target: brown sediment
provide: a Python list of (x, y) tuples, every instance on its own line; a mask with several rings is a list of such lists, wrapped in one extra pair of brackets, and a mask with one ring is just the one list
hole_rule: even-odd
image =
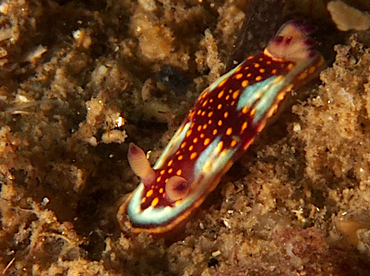
[[(223, 179), (219, 187), (185, 227), (180, 240), (172, 243), (154, 239), (145, 233), (130, 237), (120, 231), (115, 219), (119, 198), (133, 190), (137, 182), (126, 161), (128, 142), (133, 141), (146, 150), (153, 150), (149, 161), (154, 162), (203, 88), (223, 73), (243, 22), (253, 10), (248, 10), (245, 1), (179, 1), (175, 4), (163, 1), (64, 1), (8, 0), (0, 4), (0, 179), (1, 183), (0, 206), (1, 221), (0, 238), (0, 272), (10, 275), (277, 275), (299, 274), (314, 275), (365, 275), (369, 272), (369, 169), (369, 157), (370, 59), (368, 47), (358, 41), (369, 41), (366, 33), (354, 36), (342, 46), (336, 46), (336, 61), (321, 74), (323, 85), (313, 90), (309, 99), (286, 111), (261, 137)], [(178, 96), (155, 77), (164, 65), (174, 66), (176, 74), (186, 74), (190, 81)], [(271, 1), (259, 1), (261, 10), (266, 10)], [(347, 36), (338, 33), (340, 42)]]

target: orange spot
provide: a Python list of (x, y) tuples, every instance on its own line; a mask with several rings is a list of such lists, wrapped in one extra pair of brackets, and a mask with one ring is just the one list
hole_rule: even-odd
[(295, 66), (293, 65), (295, 64), (291, 63), (286, 67), (290, 70)]
[(172, 167), (173, 162), (172, 158), (168, 163), (167, 165), (170, 167), (171, 165)]
[(219, 99), (222, 98), (223, 94), (224, 94), (224, 90), (222, 90), (222, 91), (218, 93), (218, 97)]
[(143, 197), (141, 201), (142, 204), (146, 202), (147, 198), (145, 197)]
[(203, 111), (201, 115), (201, 116), (205, 116), (206, 112), (207, 111)]
[(183, 155), (179, 155), (181, 156), (178, 156), (178, 159), (179, 161), (183, 159)]
[(168, 171), (169, 175), (170, 174), (173, 172), (173, 168), (170, 168)]
[(315, 66), (311, 66), (308, 70), (308, 73), (311, 74), (315, 72), (316, 71), (316, 67)]
[(232, 147), (236, 147), (234, 146), (238, 143), (237, 142), (236, 140), (233, 140), (230, 145)]
[(204, 146), (206, 146), (210, 143), (210, 139), (208, 138), (206, 138), (204, 142)]
[(222, 126), (222, 120), (219, 120), (218, 123), (219, 126)]
[(256, 109), (252, 109), (250, 113), (251, 116), (254, 116), (256, 112)]
[(193, 130), (188, 130), (186, 134), (186, 137), (189, 137), (191, 135), (192, 131)]
[(194, 152), (190, 155), (190, 159), (193, 160), (195, 157), (196, 159), (197, 154), (198, 153)]
[(207, 124), (204, 124), (203, 126), (203, 130), (205, 130), (207, 128)]
[(207, 105), (208, 101), (209, 100), (205, 100), (202, 105), (202, 107), (205, 107)]
[(200, 115), (202, 111), (200, 109), (197, 111), (197, 115)]
[(234, 106), (235, 105), (235, 101), (232, 101), (230, 104), (230, 106)]
[(203, 139), (205, 137), (204, 133), (201, 133), (200, 137)]
[(222, 87), (225, 83), (227, 80), (227, 78), (223, 80), (219, 83), (218, 87)]
[(248, 85), (249, 81), (248, 80), (244, 80), (241, 85), (242, 85), (243, 89), (244, 88)]
[(304, 72), (298, 76), (298, 80), (302, 80), (306, 78), (307, 78), (307, 74), (308, 73)]
[(186, 142), (183, 142), (180, 147), (181, 147), (181, 149), (185, 148), (186, 144)]
[(158, 205), (159, 201), (158, 197), (157, 197), (152, 200), (151, 205), (152, 207), (156, 207)]
[(236, 90), (233, 94), (232, 96), (234, 100), (238, 98), (237, 97), (239, 96), (239, 90)]
[(192, 151), (194, 147), (192, 144), (189, 148), (189, 151)]
[(213, 111), (212, 111), (208, 113), (208, 117), (211, 117), (213, 115)]
[(254, 66), (255, 68), (259, 68), (260, 66), (260, 64), (259, 63), (255, 63)]
[(156, 179), (158, 183), (159, 181), (160, 183), (161, 177), (161, 176), (160, 176)]
[(248, 124), (247, 122), (244, 122), (241, 127), (241, 133), (243, 133), (246, 128), (247, 128)]
[(242, 78), (244, 76), (242, 75), (244, 74), (240, 73), (236, 75), (235, 78), (236, 80), (237, 78), (237, 80)]
[(161, 195), (164, 191), (164, 189), (162, 188), (161, 189), (160, 187), (159, 192)]
[(179, 176), (182, 174), (182, 170), (180, 169), (175, 173)]
[(242, 112), (243, 114), (247, 114), (247, 113), (249, 109), (248, 105), (247, 107), (246, 105), (244, 108), (243, 106)]
[(271, 61), (269, 60), (265, 62), (267, 63), (266, 64), (270, 65), (271, 63)]
[(228, 116), (228, 114), (227, 110), (224, 114), (224, 115), (225, 120)]
[(211, 120), (209, 120), (208, 123), (210, 125), (214, 122)]
[(247, 71), (248, 69), (249, 71), (249, 66), (246, 66), (244, 69)]
[(262, 79), (262, 77), (260, 76), (258, 76), (254, 79), (257, 81), (261, 81)]
[(263, 74), (264, 72), (265, 74), (265, 69), (264, 68), (260, 68), (259, 71), (259, 72)]
[(261, 58), (260, 56), (259, 61), (262, 62), (263, 60), (262, 56)]
[(247, 78), (249, 78), (253, 75), (250, 73), (249, 73), (247, 74)]
[(277, 73), (277, 69), (274, 69), (270, 72), (274, 75)]
[(253, 56), (251, 56), (247, 58), (247, 60), (251, 60), (255, 57)]
[(220, 152), (221, 152), (221, 151), (223, 148), (223, 143), (224, 145), (223, 141), (220, 141), (217, 146), (217, 151)]
[(198, 142), (198, 138), (196, 136), (193, 140), (193, 142), (194, 144)]
[(222, 108), (222, 104), (219, 104), (217, 107), (218, 111), (219, 110)]
[(233, 128), (229, 127), (226, 132), (226, 135), (231, 135), (232, 133), (232, 129)]
[(226, 102), (228, 99), (229, 101), (230, 95), (227, 95), (225, 98)]
[(202, 127), (200, 124), (197, 128), (198, 131), (201, 131)]
[(152, 196), (153, 195), (153, 191), (151, 188), (148, 192), (147, 190), (146, 197), (148, 198)]
[(218, 131), (219, 130), (215, 129), (213, 131), (213, 135), (216, 135)]
[(161, 170), (160, 175), (163, 175), (165, 172), (165, 170)]
[(179, 155), (180, 153), (179, 149), (176, 153), (176, 155)]

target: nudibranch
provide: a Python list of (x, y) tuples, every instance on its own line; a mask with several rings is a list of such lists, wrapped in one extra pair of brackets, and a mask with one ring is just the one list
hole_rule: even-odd
[(275, 36), (269, 42), (266, 48), (261, 52), (249, 57), (235, 68), (221, 77), (201, 93), (198, 99), (152, 169), (143, 150), (133, 144), (129, 145), (128, 158), (130, 166), (141, 182), (119, 208), (117, 218), (122, 227), (126, 226), (125, 221), (129, 220), (134, 233), (145, 231), (153, 235), (162, 236), (184, 224), (190, 216), (202, 203), (210, 192), (214, 190), (223, 175), (248, 147), (282, 105), (284, 99), (295, 89), (317, 76), (325, 64), (323, 57), (317, 52), (311, 49), (313, 42), (307, 35), (314, 29), (295, 20), (283, 25)]

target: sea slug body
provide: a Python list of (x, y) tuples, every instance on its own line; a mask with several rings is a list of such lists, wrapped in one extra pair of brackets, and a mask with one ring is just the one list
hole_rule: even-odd
[(128, 155), (130, 166), (141, 181), (139, 185), (119, 208), (117, 218), (123, 228), (128, 218), (134, 233), (145, 231), (153, 235), (162, 236), (177, 229), (187, 221), (192, 213), (200, 206), (210, 192), (214, 190), (221, 178), (231, 166), (246, 150), (273, 115), (279, 110), (284, 99), (295, 89), (317, 76), (324, 66), (324, 59), (319, 53), (311, 49), (312, 41), (308, 36), (312, 28), (297, 21), (290, 21), (282, 26), (275, 37), (270, 40), (267, 47), (261, 52), (249, 57), (235, 68), (221, 77), (201, 93), (197, 101), (157, 161), (152, 169), (144, 152), (134, 144), (130, 144)]

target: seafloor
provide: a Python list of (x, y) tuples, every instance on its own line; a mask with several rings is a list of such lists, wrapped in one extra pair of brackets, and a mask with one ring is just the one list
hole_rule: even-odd
[[(213, 1), (121, 0), (3, 0), (0, 5), (0, 174), (1, 187), (0, 274), (9, 275), (370, 275), (370, 32), (338, 32), (325, 9), (326, 1), (226, 0)], [(320, 80), (298, 92), (298, 97), (261, 136), (223, 178), (218, 188), (210, 196), (176, 239), (168, 240), (153, 240), (147, 233), (131, 236), (120, 231), (115, 216), (122, 197), (134, 189), (138, 182), (128, 165), (126, 157), (129, 142), (134, 142), (146, 151), (151, 150), (150, 161), (154, 163), (200, 92), (236, 61), (262, 48), (284, 20), (300, 17), (317, 26), (318, 48), (326, 58), (328, 66), (320, 75)], [(359, 9), (370, 11), (367, 1), (349, 1)]]

